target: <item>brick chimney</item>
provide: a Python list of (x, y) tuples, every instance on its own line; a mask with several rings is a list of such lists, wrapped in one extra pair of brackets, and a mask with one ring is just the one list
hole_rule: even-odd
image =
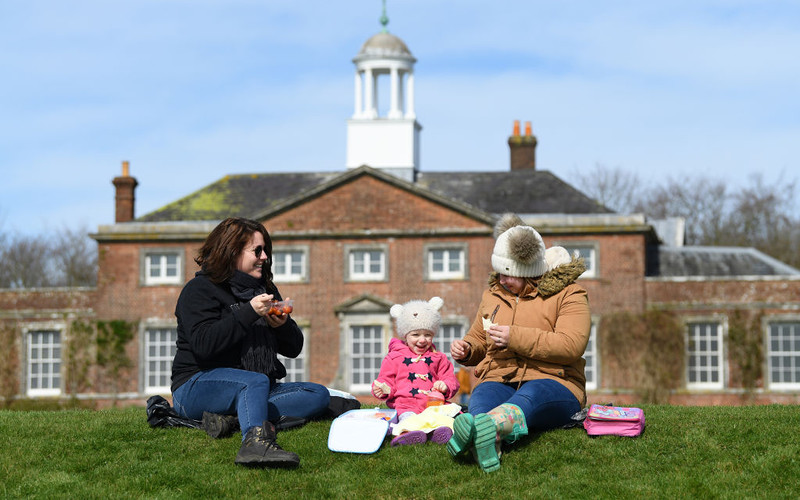
[(138, 184), (137, 180), (129, 175), (129, 161), (122, 161), (122, 176), (114, 178), (112, 182), (116, 189), (115, 196), (115, 222), (117, 223), (133, 221), (134, 217), (135, 197), (134, 193), (135, 189)]
[(512, 171), (529, 169), (534, 170), (536, 162), (535, 159), (535, 150), (537, 143), (536, 137), (532, 134), (530, 121), (525, 122), (525, 136), (520, 136), (520, 121), (515, 119), (514, 124), (513, 135), (509, 137), (508, 142), (510, 149), (510, 165)]

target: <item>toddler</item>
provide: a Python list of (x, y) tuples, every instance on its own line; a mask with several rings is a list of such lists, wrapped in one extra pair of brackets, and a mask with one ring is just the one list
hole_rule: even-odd
[[(396, 410), (400, 422), (411, 416), (422, 413), (430, 403), (439, 404), (450, 398), (458, 391), (459, 383), (455, 375), (453, 366), (444, 353), (434, 349), (433, 338), (439, 329), (441, 318), (439, 311), (443, 304), (443, 299), (434, 296), (429, 301), (413, 300), (402, 305), (396, 304), (391, 307), (390, 313), (396, 320), (397, 337), (390, 340), (388, 353), (382, 363), (378, 378), (372, 383), (372, 392), (375, 397), (386, 400), (387, 406)], [(452, 435), (452, 416), (446, 417), (440, 412), (435, 412), (421, 428), (430, 428), (430, 433), (420, 430), (409, 430), (395, 437), (391, 442), (392, 446), (423, 443), (429, 440), (439, 444), (445, 444)]]

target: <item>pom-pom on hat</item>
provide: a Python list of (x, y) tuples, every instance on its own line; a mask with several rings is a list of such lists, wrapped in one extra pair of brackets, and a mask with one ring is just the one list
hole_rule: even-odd
[(545, 247), (542, 237), (534, 228), (524, 224), (521, 218), (512, 214), (505, 214), (498, 223), (495, 229), (496, 241), (491, 259), (493, 269), (496, 273), (514, 277), (537, 277), (542, 275), (549, 269), (545, 257)]
[(441, 317), (439, 310), (443, 304), (443, 300), (439, 297), (433, 297), (429, 301), (419, 300), (413, 300), (401, 305), (397, 303), (390, 308), (390, 315), (396, 319), (396, 326), (398, 337), (404, 339), (409, 332), (416, 330), (428, 330), (437, 335), (441, 321)]

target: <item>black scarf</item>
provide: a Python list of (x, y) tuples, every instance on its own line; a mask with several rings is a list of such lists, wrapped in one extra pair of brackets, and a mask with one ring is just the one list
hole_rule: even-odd
[[(251, 330), (244, 340), (241, 352), (241, 363), (243, 369), (266, 374), (273, 380), (285, 377), (286, 373), (285, 368), (277, 358), (277, 349), (275, 335), (264, 317), (260, 317), (253, 325)], [(232, 293), (239, 301), (238, 306), (243, 306), (257, 295), (267, 293), (267, 287), (264, 281), (236, 269), (229, 281)], [(276, 300), (281, 299), (277, 291), (273, 286), (271, 292)]]

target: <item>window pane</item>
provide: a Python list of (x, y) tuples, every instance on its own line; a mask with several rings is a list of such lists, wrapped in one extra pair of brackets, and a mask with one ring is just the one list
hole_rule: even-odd
[(371, 383), (378, 375), (383, 355), (383, 327), (375, 325), (359, 325), (351, 327), (351, 341), (350, 352), (353, 353), (351, 357), (351, 378), (353, 385), (365, 385)]
[(171, 378), (171, 367), (176, 348), (177, 330), (173, 328), (150, 328), (145, 333), (145, 347), (144, 351), (146, 354), (144, 362), (145, 371), (144, 378), (146, 382), (145, 391), (151, 393), (168, 391)]
[(769, 382), (772, 387), (794, 389), (800, 387), (800, 342), (800, 322), (789, 321), (791, 322), (771, 322), (768, 329), (768, 340), (769, 352), (767, 357), (769, 365), (768, 371), (770, 378)]
[(61, 377), (60, 373), (61, 367), (61, 331), (34, 331), (28, 333), (27, 360), (27, 390), (34, 395), (60, 395)]
[(722, 388), (722, 374), (723, 366), (721, 345), (722, 327), (720, 323), (706, 322), (697, 322), (687, 324), (687, 372), (686, 377), (689, 384), (694, 384), (708, 388)]

